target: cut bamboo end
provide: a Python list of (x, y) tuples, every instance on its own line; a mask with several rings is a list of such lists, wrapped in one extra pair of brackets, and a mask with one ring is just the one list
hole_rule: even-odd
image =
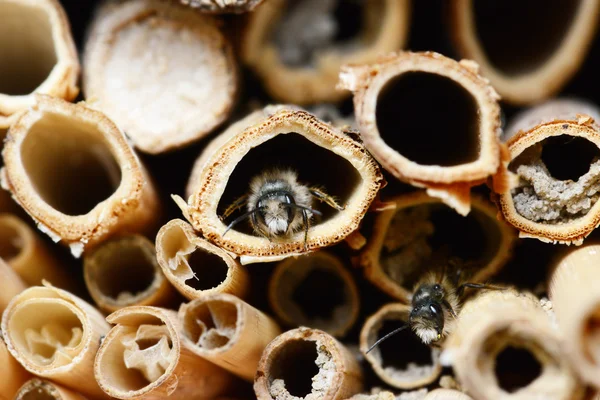
[(358, 261), (364, 269), (365, 277), (388, 295), (408, 304), (415, 285), (424, 276), (431, 271), (443, 267), (438, 262), (446, 262), (448, 258), (459, 258), (464, 264), (461, 268), (463, 277), (474, 282), (484, 282), (496, 274), (511, 257), (516, 238), (516, 232), (510, 225), (497, 219), (498, 210), (489, 202), (478, 196), (472, 196), (472, 212), (463, 218), (439, 199), (429, 196), (423, 191), (391, 198), (389, 203), (396, 204), (395, 208), (382, 211), (376, 218), (371, 236)]
[[(364, 63), (374, 61), (379, 55), (401, 49), (407, 41), (410, 15), (410, 0), (381, 0), (358, 2), (349, 2), (341, 0), (306, 0), (300, 1), (270, 0), (249, 15), (249, 21), (242, 42), (242, 60), (258, 74), (269, 94), (280, 101), (298, 104), (308, 104), (339, 101), (347, 97), (347, 93), (336, 91), (337, 76), (341, 66), (348, 63)], [(354, 18), (361, 22), (349, 24), (344, 20), (337, 20), (339, 14), (347, 18)]]
[(385, 305), (367, 319), (360, 332), (360, 350), (379, 378), (389, 385), (402, 389), (414, 389), (431, 384), (440, 376), (442, 369), (439, 359), (439, 349), (432, 348), (422, 343), (420, 339), (409, 329), (400, 332), (391, 339), (381, 343), (370, 352), (365, 353), (377, 340), (398, 327), (407, 323), (411, 308), (410, 306), (398, 303)]
[(271, 277), (268, 290), (270, 307), (285, 325), (294, 327), (303, 326), (322, 330), (333, 336), (340, 337), (344, 336), (357, 320), (360, 309), (360, 302), (358, 290), (353, 278), (340, 259), (329, 253), (321, 251), (297, 258), (286, 259), (277, 266)]
[[(130, 137), (137, 148), (148, 153), (157, 154), (185, 146), (204, 137), (228, 117), (234, 104), (238, 84), (237, 69), (231, 46), (212, 17), (172, 4), (155, 0), (135, 0), (128, 2), (109, 2), (99, 10), (93, 22), (85, 49), (83, 86), (90, 106), (105, 112)], [(140, 53), (139, 48), (147, 49)], [(139, 73), (143, 68), (144, 74)]]
[(21, 116), (11, 127), (3, 151), (5, 166), (2, 170), (2, 186), (11, 191), (14, 198), (36, 222), (40, 230), (47, 234), (56, 242), (61, 241), (70, 246), (72, 253), (77, 257), (85, 250), (118, 233), (148, 231), (154, 227), (159, 209), (158, 199), (145, 171), (120, 130), (105, 116), (80, 104), (73, 104), (45, 96), (38, 96), (38, 103)]
[[(579, 245), (600, 223), (600, 206), (596, 181), (600, 173), (600, 131), (592, 117), (585, 115), (574, 115), (579, 104), (568, 101), (557, 102), (534, 108), (517, 117), (512, 129), (507, 135), (511, 137), (508, 143), (509, 156), (508, 173), (511, 184), (509, 190), (499, 195), (499, 206), (506, 221), (518, 229), (521, 237), (535, 238), (545, 242), (573, 244)], [(557, 115), (567, 116), (568, 120), (549, 115), (549, 111), (555, 111)], [(515, 134), (511, 133), (516, 129), (521, 129)]]
[[(324, 123), (305, 111), (282, 110), (249, 126), (237, 125), (234, 132), (228, 130), (226, 139), (217, 138), (219, 145), (210, 158), (203, 163), (202, 172), (191, 175), (194, 182), (188, 182), (188, 189), (193, 189), (187, 204), (180, 205), (196, 230), (213, 243), (241, 257), (241, 263), (276, 261), (291, 256), (305, 253), (340, 242), (356, 230), (382, 184), (383, 178), (375, 161), (361, 143), (336, 128)], [(298, 174), (298, 182), (303, 186), (319, 186), (345, 206), (344, 211), (338, 211), (325, 204), (313, 204), (324, 215), (312, 222), (305, 241), (303, 231), (295, 232), (290, 238), (277, 238), (273, 240), (253, 234), (249, 226), (240, 223), (224, 235), (227, 225), (221, 219), (222, 212), (233, 202), (249, 192), (251, 179), (269, 172), (275, 164), (284, 169), (290, 169)]]
[(537, 299), (532, 295), (506, 290), (485, 292), (474, 299), (466, 303), (458, 316), (456, 328), (446, 342), (442, 359), (445, 365), (452, 365), (462, 388), (474, 398), (505, 399), (540, 398), (549, 399), (581, 399), (583, 394), (583, 388), (562, 350), (563, 343)]
[(21, 278), (4, 260), (0, 258), (0, 314), (6, 309), (12, 299), (18, 294), (27, 288), (27, 286)]
[[(545, 2), (542, 9), (536, 4), (525, 4), (518, 2), (503, 3), (499, 5), (491, 2), (479, 4), (472, 0), (453, 0), (450, 8), (452, 25), (453, 40), (462, 57), (474, 60), (481, 66), (482, 74), (487, 77), (507, 102), (522, 105), (535, 103), (550, 97), (561, 89), (577, 71), (581, 66), (591, 46), (597, 30), (600, 0), (577, 0), (566, 4), (560, 1)], [(505, 26), (501, 21), (511, 20), (510, 26)]]
[(51, 251), (33, 229), (16, 215), (0, 213), (0, 255), (21, 278), (28, 286), (41, 285), (43, 280), (50, 282), (54, 286), (73, 291), (77, 289), (77, 284), (67, 269), (63, 267)]
[(109, 395), (120, 399), (151, 398), (163, 398), (169, 396), (209, 399), (231, 392), (235, 383), (235, 378), (226, 371), (194, 354), (186, 342), (181, 340), (179, 323), (176, 312), (155, 307), (143, 306), (132, 306), (115, 312), (107, 317), (107, 321), (116, 325), (111, 329), (103, 340), (95, 360), (94, 373), (100, 387)]
[(349, 398), (362, 390), (362, 372), (358, 363), (350, 351), (331, 336), (322, 331), (306, 328), (298, 328), (286, 332), (274, 339), (266, 348), (259, 363), (254, 386), (254, 390), (258, 400), (269, 400), (295, 397), (301, 399), (341, 400)]
[(4, 60), (0, 66), (0, 75), (2, 79), (0, 86), (0, 130), (7, 128), (15, 121), (20, 113), (35, 103), (35, 93), (45, 94), (71, 101), (76, 97), (79, 91), (77, 84), (80, 67), (76, 50), (66, 14), (57, 0), (0, 0), (0, 13), (8, 23), (0, 24), (0, 51)]
[(1, 327), (9, 352), (31, 373), (51, 380), (93, 398), (107, 398), (93, 378), (93, 363), (101, 339), (110, 329), (104, 318), (95, 308), (68, 292), (48, 285), (44, 287), (39, 286), (27, 289), (14, 298), (4, 312)]
[(185, 5), (200, 10), (201, 12), (218, 14), (229, 13), (233, 13), (237, 14), (251, 11), (264, 1), (262, 0), (230, 0), (226, 1), (216, 0), (173, 0)]
[(471, 397), (464, 393), (456, 390), (448, 389), (436, 389), (429, 393), (424, 397), (424, 400), (473, 400)]
[(584, 381), (598, 388), (600, 387), (600, 327), (600, 295), (597, 289), (600, 279), (597, 268), (600, 257), (600, 245), (594, 244), (571, 250), (557, 261), (550, 286), (549, 293), (560, 330), (563, 335), (566, 352), (572, 364)]
[(0, 399), (7, 400), (12, 399), (23, 383), (27, 381), (31, 376), (29, 372), (24, 369), (14, 357), (10, 354), (2, 336), (0, 334), (0, 364), (2, 367), (2, 379), (0, 379)]
[[(391, 392), (387, 391), (380, 391), (380, 392), (368, 394), (363, 393), (357, 394), (349, 398), (348, 400), (396, 400), (396, 396)], [(414, 400), (418, 400), (420, 399), (416, 399)]]
[[(354, 92), (354, 104), (356, 117), (365, 145), (386, 170), (397, 178), (415, 186), (427, 188), (429, 194), (438, 197), (465, 216), (470, 210), (469, 187), (482, 183), (502, 170), (500, 137), (501, 127), (499, 97), (487, 80), (480, 76), (477, 64), (467, 60), (458, 62), (436, 53), (429, 52), (421, 53), (404, 52), (387, 56), (369, 65), (345, 66), (340, 74), (340, 87)], [(426, 122), (433, 120), (444, 121), (442, 126)], [(448, 149), (461, 149), (454, 152)]]
[(127, 235), (104, 242), (84, 257), (84, 279), (91, 296), (100, 309), (109, 313), (128, 306), (137, 305), (166, 306), (172, 303), (175, 299), (175, 291), (163, 274), (157, 260), (154, 244), (145, 237), (138, 235)]
[(157, 260), (165, 276), (182, 295), (191, 300), (219, 293), (228, 293), (242, 298), (246, 297), (249, 290), (250, 279), (247, 270), (242, 266), (226, 252), (199, 237), (193, 229), (187, 222), (175, 219), (163, 226), (157, 235), (156, 242)]
[(179, 316), (182, 326), (182, 334), (183, 340), (188, 342), (190, 349), (203, 358), (215, 364), (248, 381), (253, 381), (255, 376), (262, 353), (265, 348), (281, 331), (277, 323), (268, 316), (235, 296), (228, 294), (213, 294), (182, 305), (179, 311)]
[(19, 389), (14, 398), (14, 400), (85, 400), (85, 397), (53, 382), (36, 378), (34, 378), (29, 380)]

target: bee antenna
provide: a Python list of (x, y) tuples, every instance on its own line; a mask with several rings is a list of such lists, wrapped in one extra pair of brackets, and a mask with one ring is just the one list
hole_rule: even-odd
[(383, 337), (378, 340), (367, 350), (365, 354), (367, 354), (382, 342), (386, 340), (392, 336), (407, 328), (408, 326), (409, 325), (405, 325), (399, 328), (398, 328), (391, 332), (387, 334)]
[(293, 203), (285, 203), (284, 205), (288, 207), (296, 208), (308, 211), (316, 215), (321, 216), (322, 216), (322, 213), (320, 211), (307, 207)]
[(238, 217), (229, 224), (226, 229), (222, 236), (224, 237), (230, 229), (256, 212), (260, 210), (261, 209), (256, 208), (251, 211), (249, 211)]

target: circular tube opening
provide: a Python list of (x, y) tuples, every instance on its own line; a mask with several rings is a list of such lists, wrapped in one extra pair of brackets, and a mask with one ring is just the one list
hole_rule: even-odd
[(56, 389), (52, 384), (43, 381), (39, 379), (32, 379), (23, 386), (21, 388), (15, 397), (15, 400), (61, 400), (62, 398), (61, 394)]
[(513, 393), (528, 386), (540, 376), (542, 371), (542, 366), (535, 356), (531, 352), (524, 348), (511, 346), (508, 346), (500, 351), (496, 358), (495, 369), (495, 374), (499, 387), (506, 392)]
[(226, 301), (216, 300), (209, 300), (188, 308), (183, 319), (184, 334), (193, 342), (200, 347), (207, 350), (213, 350), (221, 348), (225, 346), (233, 340), (236, 334), (238, 319), (238, 311), (236, 305)]
[(276, 390), (283, 385), (289, 394), (300, 398), (304, 398), (313, 392), (313, 379), (319, 372), (319, 368), (316, 363), (318, 355), (316, 343), (312, 341), (296, 340), (286, 342), (273, 358), (270, 372), (270, 387), (271, 395)]

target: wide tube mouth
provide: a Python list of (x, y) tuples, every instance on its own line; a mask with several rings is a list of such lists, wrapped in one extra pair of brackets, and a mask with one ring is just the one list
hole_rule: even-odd
[(53, 383), (36, 378), (33, 378), (26, 382), (18, 391), (14, 398), (16, 400), (71, 400), (71, 392), (68, 393), (68, 398), (62, 395), (62, 394)]
[(229, 347), (238, 340), (240, 325), (239, 327), (240, 308), (235, 302), (224, 298), (217, 299), (196, 300), (187, 307), (182, 319), (183, 329), (183, 334), (201, 349), (208, 351), (218, 351), (223, 350)]

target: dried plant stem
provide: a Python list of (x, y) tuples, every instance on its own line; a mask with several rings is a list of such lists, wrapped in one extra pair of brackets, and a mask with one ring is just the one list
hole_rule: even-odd
[(12, 299), (19, 293), (26, 289), (27, 285), (17, 273), (4, 261), (0, 257), (0, 314), (4, 311)]
[(14, 400), (85, 400), (85, 397), (53, 382), (36, 378), (34, 378), (29, 380), (21, 387), (16, 395), (15, 394)]
[(429, 393), (424, 397), (424, 400), (472, 400), (472, 398), (466, 394), (462, 392), (456, 390), (450, 389), (436, 389)]
[(207, 13), (213, 13), (217, 14), (226, 13), (243, 13), (251, 11), (264, 1), (262, 0), (172, 0)]
[[(14, 359), (8, 350), (2, 336), (0, 336), (0, 363), (2, 374), (2, 379), (0, 379), (0, 400), (12, 400), (14, 395), (16, 394), (22, 384), (31, 377), (30, 373), (24, 369), (18, 361)], [(0, 290), (4, 291), (4, 288), (0, 289)]]

